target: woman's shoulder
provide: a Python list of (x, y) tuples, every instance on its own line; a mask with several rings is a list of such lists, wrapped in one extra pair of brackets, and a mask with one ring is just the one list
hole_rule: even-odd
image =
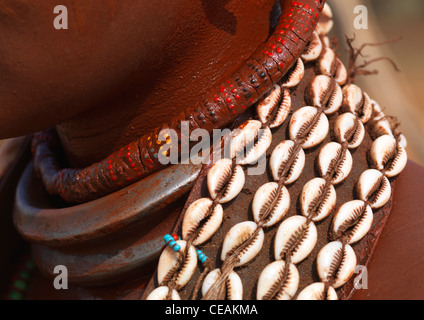
[(352, 299), (370, 299), (374, 300), (381, 299), (424, 299), (424, 292), (422, 286), (424, 279), (423, 269), (424, 261), (424, 183), (424, 167), (410, 161), (396, 181), (392, 209), (389, 217), (380, 235), (376, 235), (379, 239), (367, 267), (367, 289), (357, 290)]

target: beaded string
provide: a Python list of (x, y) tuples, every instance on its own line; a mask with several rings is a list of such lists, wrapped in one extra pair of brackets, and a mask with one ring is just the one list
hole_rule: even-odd
[(25, 253), (20, 259), (21, 260), (17, 268), (16, 273), (12, 276), (12, 281), (6, 294), (4, 298), (7, 300), (23, 300), (28, 289), (28, 285), (31, 280), (34, 271), (36, 267), (34, 263), (29, 254)]

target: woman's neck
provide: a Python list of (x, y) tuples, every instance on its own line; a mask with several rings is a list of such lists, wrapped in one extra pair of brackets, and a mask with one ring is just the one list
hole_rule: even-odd
[[(130, 65), (126, 73), (110, 67), (107, 72), (115, 72), (120, 82), (112, 94), (107, 93), (107, 101), (98, 100), (94, 108), (56, 126), (67, 157), (71, 165), (77, 167), (85, 166), (104, 158), (114, 151), (169, 120), (170, 116), (197, 102), (215, 85), (222, 82), (234, 72), (268, 36), (271, 26), (271, 17), (277, 13), (273, 0), (269, 0), (260, 5), (243, 1), (235, 1), (226, 9), (218, 4), (214, 7), (203, 5), (203, 10), (197, 10), (190, 25), (181, 26), (171, 35), (162, 34), (158, 30), (158, 36), (164, 40), (155, 50), (147, 50), (138, 47), (136, 42), (127, 47), (115, 49), (140, 51), (143, 58), (134, 65)], [(225, 14), (214, 13), (213, 8), (227, 13)]]

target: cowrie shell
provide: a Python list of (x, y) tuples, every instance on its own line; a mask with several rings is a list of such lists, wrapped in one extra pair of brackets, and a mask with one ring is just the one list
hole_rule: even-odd
[(269, 127), (262, 128), (262, 123), (257, 120), (248, 120), (236, 129), (231, 140), (231, 156), (232, 158), (236, 157), (238, 164), (245, 165), (254, 163), (265, 154), (271, 143), (272, 139), (272, 134)]
[(334, 127), (334, 131), (335, 139), (340, 143), (348, 143), (348, 148), (353, 149), (357, 148), (362, 142), (365, 136), (365, 129), (363, 123), (353, 114), (348, 112), (339, 116), (336, 121)]
[[(386, 118), (382, 117), (375, 117), (371, 126), (371, 133), (374, 138), (376, 138), (384, 135), (388, 135), (392, 137), (394, 137), (394, 135), (392, 131), (392, 125), (390, 121)], [(400, 133), (398, 138), (400, 138), (398, 142), (403, 148), (407, 148), (408, 143), (406, 137), (402, 134)]]
[(310, 285), (301, 291), (297, 298), (297, 300), (338, 300), (338, 297), (336, 292), (334, 288), (330, 286), (328, 289), (326, 298), (325, 296), (324, 298), (325, 292), (324, 293), (325, 288), (325, 284), (321, 282), (317, 282), (319, 283), (314, 283)]
[(363, 104), (360, 110), (358, 115), (362, 122), (365, 123), (366, 123), (371, 119), (372, 115), (373, 109), (370, 97), (369, 96), (366, 92), (363, 92)]
[(302, 190), (300, 197), (300, 203), (302, 214), (307, 217), (312, 214), (315, 217), (311, 220), (315, 222), (320, 221), (327, 217), (332, 211), (335, 207), (337, 198), (335, 189), (331, 183), (327, 184), (325, 180), (321, 178), (315, 178), (306, 183)]
[(287, 78), (287, 80), (282, 83), (282, 87), (287, 88), (292, 88), (298, 85), (303, 78), (304, 74), (305, 71), (304, 66), (302, 59), (299, 58), (290, 72)]
[[(154, 290), (147, 296), (146, 300), (166, 300), (167, 296), (168, 296), (169, 288), (165, 286), (160, 286)], [(178, 293), (174, 288), (172, 291), (171, 300), (181, 300), (181, 299)]]
[(295, 144), (292, 140), (287, 140), (280, 143), (274, 150), (271, 155), (269, 163), (272, 174), (275, 181), (279, 181), (284, 175), (285, 180), (285, 184), (290, 184), (294, 182), (298, 179), (300, 175), (303, 170), (305, 163), (305, 154), (302, 148), (298, 149), (297, 154), (295, 148)]
[[(283, 186), (280, 191), (277, 184), (279, 183), (271, 182), (265, 184), (258, 189), (255, 194), (252, 204), (252, 210), (254, 219), (257, 224), (261, 221), (265, 221), (262, 227), (269, 227), (274, 225), (280, 221), (284, 217), (288, 210), (290, 205), (290, 196), (288, 190)], [(266, 218), (263, 216), (267, 216)]]
[(317, 109), (313, 107), (308, 106), (299, 109), (293, 114), (289, 125), (289, 129), (290, 139), (293, 140), (303, 138), (305, 138), (302, 148), (306, 149), (311, 148), (319, 144), (324, 140), (328, 133), (329, 127), (329, 123), (327, 117), (322, 113), (318, 113)]
[[(169, 279), (169, 278), (180, 265), (179, 260), (179, 253), (173, 251), (170, 247), (166, 247), (163, 251), (160, 257), (157, 270), (158, 282), (160, 284), (166, 283)], [(176, 282), (176, 289), (178, 290), (185, 286), (188, 282), (192, 276), (196, 268), (197, 264), (196, 249), (192, 246), (190, 246), (187, 255), (185, 259), (184, 264), (177, 273)], [(179, 240), (175, 242), (181, 247), (180, 251), (184, 253), (186, 246), (186, 241), (182, 240)]]
[(378, 120), (377, 120), (373, 123), (372, 130), (372, 132), (373, 136), (377, 137), (385, 135), (393, 136), (393, 134), (390, 123), (386, 118), (382, 118)]
[(342, 86), (346, 83), (347, 79), (347, 72), (346, 68), (339, 58), (336, 58), (336, 70), (334, 76), (335, 81), (341, 86)]
[(321, 75), (325, 75), (331, 77), (335, 74), (337, 66), (337, 59), (335, 54), (333, 50), (329, 47), (324, 47), (322, 51), (321, 55), (316, 64), (316, 73)]
[(245, 177), (244, 172), (242, 167), (238, 165), (232, 171), (232, 160), (228, 159), (221, 159), (211, 166), (208, 172), (207, 177), (207, 183), (208, 189), (212, 199), (216, 198), (220, 192), (222, 192), (221, 197), (218, 203), (225, 203), (230, 201), (236, 197), (241, 191), (244, 185), (245, 181)]
[(324, 35), (319, 35), (324, 47), (331, 47), (331, 42), (329, 37)]
[(332, 177), (332, 184), (338, 184), (347, 178), (351, 171), (353, 162), (351, 154), (348, 150), (343, 150), (343, 147), (338, 143), (334, 142), (330, 142), (323, 146), (320, 151), (318, 157), (318, 169), (320, 177)]
[(287, 118), (290, 112), (292, 103), (291, 99), (290, 92), (288, 89), (284, 88), (282, 89), (283, 95), (283, 97), (274, 118), (271, 122), (269, 126), (270, 128), (274, 128), (278, 127), (284, 123), (284, 122)]
[(305, 48), (301, 56), (304, 62), (310, 62), (315, 60), (319, 58), (320, 55), (323, 48), (323, 45), (320, 38), (318, 34), (314, 31), (308, 44)]
[[(257, 228), (257, 224), (251, 221), (248, 221), (237, 224), (231, 228), (224, 239), (222, 248), (221, 259), (223, 262), (227, 257), (227, 255), (232, 254), (247, 240), (253, 235)], [(244, 265), (254, 259), (261, 249), (263, 244), (264, 238), (264, 233), (261, 227), (259, 231), (252, 242), (241, 252), (238, 255), (238, 261), (233, 265), (237, 267)]]
[(219, 228), (223, 219), (223, 209), (220, 204), (216, 205), (212, 212), (209, 212), (213, 204), (213, 200), (206, 198), (201, 198), (190, 205), (185, 213), (182, 225), (182, 236), (185, 241), (200, 227), (199, 232), (192, 244), (196, 246), (208, 241)]
[(285, 261), (280, 260), (271, 263), (264, 268), (259, 277), (257, 288), (257, 300), (269, 300), (273, 299), (278, 300), (291, 300), (296, 293), (299, 285), (299, 274), (297, 269), (293, 263), (289, 264), (286, 278), (284, 282), (284, 276), (286, 265), (287, 265)]
[(367, 123), (371, 118), (373, 110), (372, 102), (369, 96), (364, 92), (358, 86), (354, 84), (350, 84), (343, 87), (343, 98), (342, 109), (347, 112), (350, 112), (358, 116), (362, 123)]
[(383, 135), (376, 139), (373, 143), (371, 147), (370, 154), (370, 159), (373, 167), (379, 170), (385, 169), (385, 175), (390, 178), (400, 174), (405, 167), (407, 163), (407, 154), (405, 149), (399, 144), (396, 141), (392, 136), (387, 135)]
[(274, 250), (275, 260), (284, 260), (285, 256), (292, 251), (291, 260), (292, 263), (297, 264), (306, 258), (314, 248), (317, 241), (317, 229), (313, 222), (306, 225), (307, 219), (302, 216), (292, 216), (281, 223), (277, 231), (275, 238)]
[(324, 114), (332, 114), (336, 112), (341, 106), (343, 98), (342, 90), (335, 80), (327, 76), (323, 75), (317, 75), (312, 81), (306, 92), (306, 101), (307, 103), (316, 107), (325, 107)]
[[(225, 282), (225, 295), (226, 293), (225, 300), (243, 300), (243, 287), (242, 282), (239, 276), (235, 271), (231, 271), (228, 276)], [(208, 273), (208, 274), (205, 278), (202, 287), (202, 295), (205, 296), (210, 287), (216, 282), (221, 275), (221, 269), (215, 269)]]
[(383, 112), (381, 107), (378, 102), (372, 99), (371, 98), (371, 102), (373, 109), (373, 120), (379, 120), (385, 116), (384, 112)]
[(357, 183), (356, 188), (359, 199), (369, 203), (372, 209), (377, 209), (383, 206), (390, 200), (391, 192), (391, 186), (389, 181), (380, 171), (373, 169), (369, 169), (362, 173)]
[(344, 204), (340, 207), (335, 215), (332, 226), (332, 230), (334, 237), (338, 239), (345, 235), (348, 240), (348, 244), (352, 244), (362, 239), (368, 232), (372, 226), (373, 218), (373, 213), (371, 207), (367, 205), (361, 200), (354, 200)]
[(322, 282), (333, 280), (332, 285), (335, 289), (340, 287), (347, 282), (354, 273), (357, 263), (357, 258), (351, 246), (347, 244), (343, 247), (342, 243), (338, 241), (334, 241), (323, 247), (318, 254), (317, 259), (317, 271)]
[(400, 137), (399, 142), (399, 144), (404, 148), (406, 149), (408, 144), (406, 137), (402, 134), (400, 134), (399, 139)]
[(263, 124), (266, 124), (270, 115), (275, 108), (279, 102), (282, 96), (282, 91), (280, 86), (278, 85), (274, 85), (274, 86), (262, 100), (257, 106), (257, 113), (259, 118)]
[(333, 19), (332, 21), (333, 14), (331, 9), (327, 2), (324, 6), (320, 20), (318, 23), (315, 31), (320, 35), (326, 36), (331, 30), (334, 24)]
[(284, 87), (282, 90), (280, 86), (276, 85), (270, 94), (258, 105), (257, 109), (257, 113), (259, 118), (263, 124), (269, 123), (269, 128), (275, 128), (281, 125), (286, 119), (290, 111), (291, 107), (291, 100), (290, 91)]

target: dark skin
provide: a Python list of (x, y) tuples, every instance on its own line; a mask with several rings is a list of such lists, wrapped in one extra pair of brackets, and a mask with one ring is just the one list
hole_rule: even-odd
[(105, 157), (119, 148), (166, 121), (169, 116), (198, 101), (212, 86), (225, 80), (268, 36), (270, 27), (270, 16), (274, 0), (255, 1), (230, 0), (176, 1), (117, 1), (113, 0), (63, 1), (59, 3), (68, 7), (69, 21), (69, 30), (56, 30), (53, 26), (55, 1), (5, 0), (0, 5), (0, 139), (27, 134), (56, 125), (70, 164), (77, 167), (88, 165)]

